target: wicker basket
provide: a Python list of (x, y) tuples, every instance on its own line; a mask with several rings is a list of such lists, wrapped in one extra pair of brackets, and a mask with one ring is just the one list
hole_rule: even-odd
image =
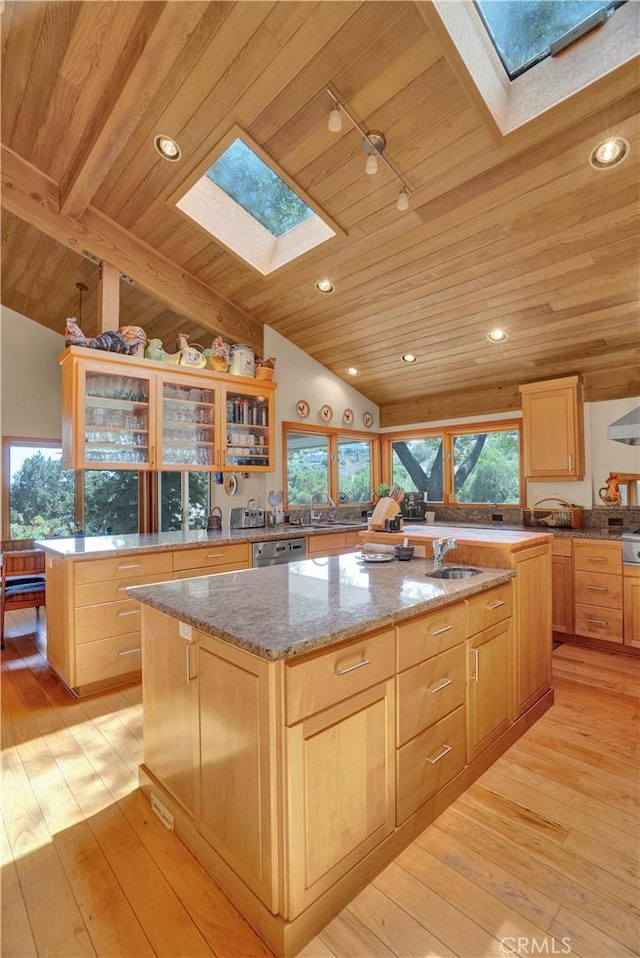
[[(562, 498), (550, 497), (536, 501), (532, 509), (523, 510), (523, 526), (535, 526), (551, 528), (581, 528), (583, 524), (583, 508), (574, 506)], [(542, 503), (553, 502), (559, 504), (554, 507), (539, 509)]]

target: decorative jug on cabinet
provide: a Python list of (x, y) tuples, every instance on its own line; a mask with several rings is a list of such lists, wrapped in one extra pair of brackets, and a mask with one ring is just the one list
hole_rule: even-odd
[(619, 480), (617, 474), (610, 474), (605, 481), (606, 485), (599, 489), (599, 496), (604, 503), (609, 506), (619, 506), (621, 503), (621, 495), (619, 487)]

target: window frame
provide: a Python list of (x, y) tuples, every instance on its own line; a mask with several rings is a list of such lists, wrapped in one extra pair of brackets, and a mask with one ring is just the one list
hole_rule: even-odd
[[(438, 437), (442, 437), (443, 449), (443, 501), (429, 500), (437, 505), (476, 509), (489, 506), (499, 506), (503, 508), (523, 509), (526, 498), (526, 486), (524, 472), (522, 445), (522, 418), (505, 420), (486, 421), (431, 428), (405, 430), (382, 434), (382, 481), (388, 484), (392, 483), (392, 465), (393, 443), (397, 441)], [(458, 502), (454, 492), (453, 457), (454, 438), (457, 436), (506, 431), (516, 431), (518, 435), (518, 479), (519, 499), (517, 503), (472, 502)]]
[[(290, 512), (309, 510), (311, 503), (288, 505), (288, 446), (287, 439), (290, 434), (316, 435), (328, 439), (328, 488), (329, 494), (339, 508), (352, 508), (370, 504), (375, 490), (380, 482), (381, 470), (381, 463), (379, 435), (361, 431), (342, 429), (288, 421), (282, 421), (282, 447), (283, 508)], [(339, 499), (339, 462), (338, 458), (339, 440), (368, 442), (371, 450), (371, 498), (357, 502), (341, 503)]]

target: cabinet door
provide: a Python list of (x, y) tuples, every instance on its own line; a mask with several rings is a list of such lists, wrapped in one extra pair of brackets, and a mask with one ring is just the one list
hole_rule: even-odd
[(273, 424), (274, 420), (273, 397), (273, 384), (264, 384), (260, 386), (241, 383), (236, 384), (226, 383), (224, 401), (225, 414), (222, 441), (224, 453), (222, 469), (261, 472), (273, 470), (274, 463)]
[(556, 631), (570, 634), (573, 630), (573, 566), (571, 557), (552, 555), (551, 565), (552, 571), (552, 627)]
[(90, 359), (63, 365), (63, 467), (77, 469), (147, 469), (153, 466), (153, 404), (154, 372), (146, 373), (134, 364), (130, 369), (117, 367), (113, 364)]
[(392, 678), (286, 729), (288, 782), (287, 830), (288, 890), (285, 918), (293, 919), (376, 846), (394, 828), (395, 814), (394, 726), (395, 686)]
[(199, 750), (197, 644), (181, 635), (179, 624), (175, 619), (144, 606), (142, 610), (142, 639), (144, 764), (193, 817), (197, 813), (196, 803)]
[(624, 644), (631, 647), (640, 648), (640, 567), (626, 566), (624, 576)]
[(523, 550), (514, 554), (513, 561), (516, 572), (517, 596), (515, 607), (514, 630), (515, 718), (519, 717), (550, 688), (551, 680), (552, 633), (551, 620), (551, 558), (548, 547), (542, 546)]
[(567, 377), (559, 380), (524, 385), (519, 388), (522, 394), (525, 474), (528, 478), (547, 479), (582, 479), (584, 474), (584, 458), (583, 421), (581, 387), (578, 377)]
[(511, 697), (511, 620), (507, 620), (475, 636), (468, 641), (468, 666), (469, 670), (467, 724), (467, 763), (471, 762), (510, 725), (512, 712)]
[(165, 470), (196, 469), (200, 471), (220, 470), (221, 460), (219, 445), (217, 441), (216, 425), (218, 416), (219, 390), (211, 378), (191, 373), (188, 378), (177, 373), (167, 374), (159, 374), (157, 383), (158, 395), (157, 454), (158, 468)]

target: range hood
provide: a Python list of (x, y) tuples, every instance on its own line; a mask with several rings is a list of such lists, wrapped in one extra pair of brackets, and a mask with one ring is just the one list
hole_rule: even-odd
[(607, 427), (607, 433), (608, 439), (625, 443), (631, 445), (640, 445), (640, 405)]

